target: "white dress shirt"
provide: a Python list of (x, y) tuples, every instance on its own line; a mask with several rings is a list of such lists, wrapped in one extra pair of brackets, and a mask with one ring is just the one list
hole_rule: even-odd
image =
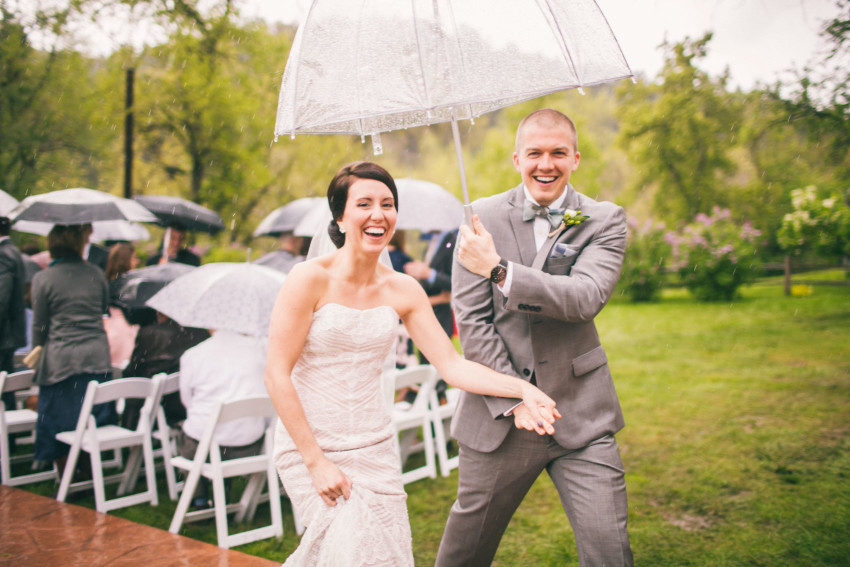
[[(267, 339), (247, 336), (224, 330), (217, 330), (210, 338), (187, 350), (180, 358), (180, 396), (187, 412), (187, 417), (183, 425), (184, 432), (194, 439), (200, 441), (216, 400), (231, 401), (249, 397), (268, 396), (264, 381), (267, 350)], [(221, 445), (230, 447), (247, 445), (258, 440), (265, 430), (265, 418), (240, 418), (217, 426), (215, 440)]]

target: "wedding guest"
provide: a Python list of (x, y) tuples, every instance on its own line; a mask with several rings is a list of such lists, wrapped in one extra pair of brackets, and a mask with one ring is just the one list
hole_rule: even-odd
[[(34, 275), (31, 290), (33, 313), (32, 341), (34, 349), (41, 347), (41, 353), (35, 366), (35, 378), (39, 387), (38, 412), (34, 458), (39, 461), (54, 461), (61, 473), (70, 447), (56, 440), (56, 433), (75, 429), (89, 380), (108, 381), (112, 376), (109, 346), (102, 320), (108, 309), (108, 285), (102, 270), (82, 259), (85, 234), (82, 226), (55, 225), (47, 236), (48, 249), (53, 260), (48, 268)], [(118, 421), (114, 403), (96, 405), (93, 412), (98, 426)], [(80, 459), (81, 466), (88, 465), (88, 460)]]
[[(268, 342), (266, 338), (249, 336), (223, 329), (211, 331), (212, 337), (186, 351), (180, 358), (180, 397), (187, 415), (182, 427), (182, 433), (178, 440), (180, 455), (188, 459), (193, 459), (214, 406), (220, 400), (233, 400), (267, 395), (264, 378)], [(219, 425), (214, 436), (221, 447), (221, 456), (224, 460), (256, 455), (261, 451), (266, 424), (263, 417), (238, 419)], [(205, 479), (198, 485), (191, 504), (196, 508), (208, 507), (210, 483)]]

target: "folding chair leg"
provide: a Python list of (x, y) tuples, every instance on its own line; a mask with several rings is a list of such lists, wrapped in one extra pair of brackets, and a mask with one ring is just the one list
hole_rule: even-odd
[(123, 496), (136, 485), (141, 466), (142, 456), (141, 447), (133, 446), (131, 450), (126, 466), (122, 475), (122, 479), (117, 491), (118, 495)]
[(241, 523), (247, 519), (249, 520), (253, 519), (258, 505), (265, 480), (264, 473), (256, 473), (251, 476), (240, 500), (240, 506), (234, 520)]
[[(147, 492), (150, 497), (152, 506), (158, 506), (158, 494), (155, 473), (152, 442), (150, 436), (147, 436), (143, 444), (142, 452), (145, 463), (145, 468)], [(132, 478), (136, 478), (134, 475)]]
[(80, 451), (79, 447), (72, 446), (66, 461), (65, 466), (60, 483), (57, 499), (60, 502), (65, 502), (67, 495), (69, 491), (74, 472), (79, 458)]
[[(162, 448), (162, 455), (166, 478), (166, 481), (170, 500), (174, 501), (178, 500), (179, 495), (178, 490), (178, 483), (174, 469), (171, 463), (171, 441), (166, 434), (165, 439), (160, 439), (160, 443)], [(169, 447), (165, 445), (169, 443)]]
[(173, 534), (178, 534), (181, 528), (200, 478), (200, 471), (193, 468), (184, 483), (184, 487), (179, 499), (173, 518), (168, 531)]
[(220, 477), (212, 480), (217, 538), (218, 547), (226, 549), (230, 547), (228, 541), (227, 504), (223, 478)]
[(107, 513), (106, 504), (105, 483), (104, 479), (102, 458), (99, 451), (95, 450), (89, 454), (91, 462), (93, 486), (95, 497), (96, 511), (103, 513)]

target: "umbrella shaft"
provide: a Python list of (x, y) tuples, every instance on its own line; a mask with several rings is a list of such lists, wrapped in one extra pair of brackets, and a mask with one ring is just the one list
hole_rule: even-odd
[(472, 212), (471, 208), (466, 175), (462, 151), (461, 141), (457, 121), (453, 113), (452, 115), (451, 126), (458, 163), (459, 173), (461, 182), (464, 204), (464, 209), (465, 219), (468, 225), (472, 227)]

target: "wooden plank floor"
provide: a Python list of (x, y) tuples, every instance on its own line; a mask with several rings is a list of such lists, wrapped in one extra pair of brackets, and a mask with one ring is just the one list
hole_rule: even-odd
[(89, 509), (11, 487), (0, 485), (0, 566), (71, 566), (98, 567), (102, 566), (125, 567), (142, 565), (146, 567), (208, 566), (227, 567), (272, 567), (280, 563), (230, 550), (223, 550), (213, 545)]

